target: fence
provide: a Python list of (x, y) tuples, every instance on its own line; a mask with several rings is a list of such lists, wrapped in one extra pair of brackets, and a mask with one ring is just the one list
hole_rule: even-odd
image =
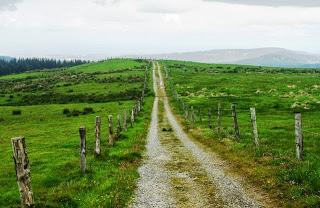
[[(177, 106), (177, 110), (180, 115), (184, 118), (188, 125), (194, 127), (198, 125), (205, 128), (212, 129), (216, 130), (217, 134), (221, 135), (223, 129), (222, 124), (222, 119), (227, 117), (230, 118), (229, 123), (232, 119), (233, 137), (236, 141), (240, 141), (242, 137), (240, 133), (238, 114), (240, 111), (243, 114), (247, 115), (250, 122), (251, 129), (252, 141), (256, 147), (259, 147), (261, 144), (259, 140), (259, 129), (257, 123), (257, 112), (255, 107), (251, 107), (239, 109), (238, 110), (236, 104), (231, 104), (230, 109), (222, 108), (220, 101), (215, 107), (211, 108), (203, 108), (204, 104), (201, 107), (193, 105), (189, 105), (183, 100), (182, 96), (177, 93), (171, 80), (169, 75), (170, 71), (164, 66), (164, 72), (168, 79), (167, 83), (169, 87), (171, 95), (175, 102)], [(296, 160), (304, 160), (304, 138), (303, 133), (305, 132), (316, 136), (320, 136), (318, 133), (310, 131), (303, 130), (302, 121), (302, 112), (295, 112), (292, 110), (282, 110), (274, 109), (275, 112), (280, 113), (288, 113), (288, 115), (292, 115), (292, 133), (294, 133), (292, 140), (292, 150), (295, 144)], [(270, 109), (262, 111), (259, 109), (259, 115), (268, 113)], [(216, 123), (217, 124), (213, 125), (213, 118), (216, 117)], [(214, 125), (217, 128), (213, 128)]]
[[(34, 200), (31, 184), (31, 174), (30, 170), (28, 157), (26, 149), (25, 141), (25, 137), (19, 137), (11, 139), (13, 151), (13, 157), (15, 165), (16, 174), (16, 178), (19, 188), (22, 207), (35, 207)], [(115, 123), (113, 119), (113, 115), (108, 115), (108, 144), (112, 147), (121, 136), (123, 132), (128, 130), (127, 122), (130, 122), (130, 128), (134, 127), (134, 125), (142, 109), (145, 102), (145, 97), (147, 88), (148, 76), (148, 69), (150, 66), (150, 61), (149, 64), (146, 66), (141, 94), (137, 99), (133, 107), (128, 111), (130, 112), (125, 111), (122, 113), (117, 115)], [(82, 174), (86, 174), (86, 164), (87, 148), (86, 144), (87, 136), (86, 126), (79, 127), (80, 145), (80, 170)], [(101, 140), (101, 117), (97, 115), (95, 120), (94, 145), (94, 152), (93, 152), (95, 159), (101, 155), (101, 146), (100, 148)], [(129, 112), (130, 117), (126, 116)]]

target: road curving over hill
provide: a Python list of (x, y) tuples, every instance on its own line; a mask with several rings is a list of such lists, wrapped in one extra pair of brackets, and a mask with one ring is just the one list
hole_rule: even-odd
[(238, 179), (227, 173), (225, 170), (226, 163), (217, 157), (200, 144), (191, 139), (184, 131), (178, 122), (171, 109), (166, 94), (165, 87), (159, 63), (153, 61), (153, 79), (155, 95), (151, 125), (149, 131), (147, 143), (147, 149), (144, 163), (139, 169), (140, 178), (138, 182), (134, 198), (129, 207), (141, 208), (154, 207), (190, 207), (194, 208), (199, 207), (268, 207), (262, 202), (263, 198), (252, 188), (242, 186)]

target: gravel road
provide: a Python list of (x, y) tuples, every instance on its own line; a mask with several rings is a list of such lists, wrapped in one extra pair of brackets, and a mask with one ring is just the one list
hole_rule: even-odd
[(230, 207), (234, 208), (241, 207), (266, 207), (266, 205), (262, 204), (256, 200), (256, 198), (261, 200), (254, 190), (249, 190), (245, 188), (234, 178), (224, 171), (225, 162), (219, 159), (213, 154), (205, 150), (200, 144), (196, 143), (185, 133), (172, 112), (166, 95), (164, 83), (158, 62), (153, 62), (153, 77), (154, 89), (156, 96), (153, 107), (151, 124), (149, 131), (144, 164), (139, 169), (140, 178), (137, 185), (138, 187), (133, 200), (129, 207), (137, 207), (141, 208), (156, 207), (162, 208), (171, 207)]

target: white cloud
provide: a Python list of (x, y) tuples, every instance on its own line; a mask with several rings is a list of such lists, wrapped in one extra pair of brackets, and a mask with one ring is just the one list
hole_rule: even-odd
[(299, 50), (314, 51), (320, 47), (320, 27), (320, 7), (271, 7), (225, 4), (200, 0), (143, 0), (58, 0), (53, 1), (26, 0), (19, 4), (18, 11), (0, 11), (0, 54), (9, 55), (37, 56), (59, 54), (73, 55), (94, 54), (98, 53), (107, 56), (124, 54), (170, 52), (200, 50), (222, 48), (246, 48), (270, 46), (284, 47)]

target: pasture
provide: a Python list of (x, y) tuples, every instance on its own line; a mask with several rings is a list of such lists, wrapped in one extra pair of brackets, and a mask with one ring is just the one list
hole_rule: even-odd
[[(144, 105), (135, 122), (134, 127), (123, 133), (112, 148), (108, 143), (108, 116), (112, 114), (115, 119), (118, 114), (123, 115), (125, 111), (130, 116), (130, 112), (142, 90), (145, 72), (148, 62), (139, 60), (125, 60), (116, 59), (103, 62), (90, 64), (69, 68), (2, 76), (0, 76), (0, 150), (1, 165), (0, 178), (0, 207), (20, 207), (20, 201), (12, 157), (11, 137), (25, 136), (31, 171), (31, 180), (36, 207), (124, 207), (131, 198), (135, 187), (135, 181), (138, 177), (137, 168), (139, 167), (144, 147), (146, 134), (148, 127), (152, 102), (151, 94), (147, 91)], [(87, 173), (83, 176), (80, 171), (79, 142), (79, 126), (85, 126), (87, 131)], [(96, 115), (102, 118), (101, 139), (101, 154), (97, 159), (93, 156), (95, 120)]]

